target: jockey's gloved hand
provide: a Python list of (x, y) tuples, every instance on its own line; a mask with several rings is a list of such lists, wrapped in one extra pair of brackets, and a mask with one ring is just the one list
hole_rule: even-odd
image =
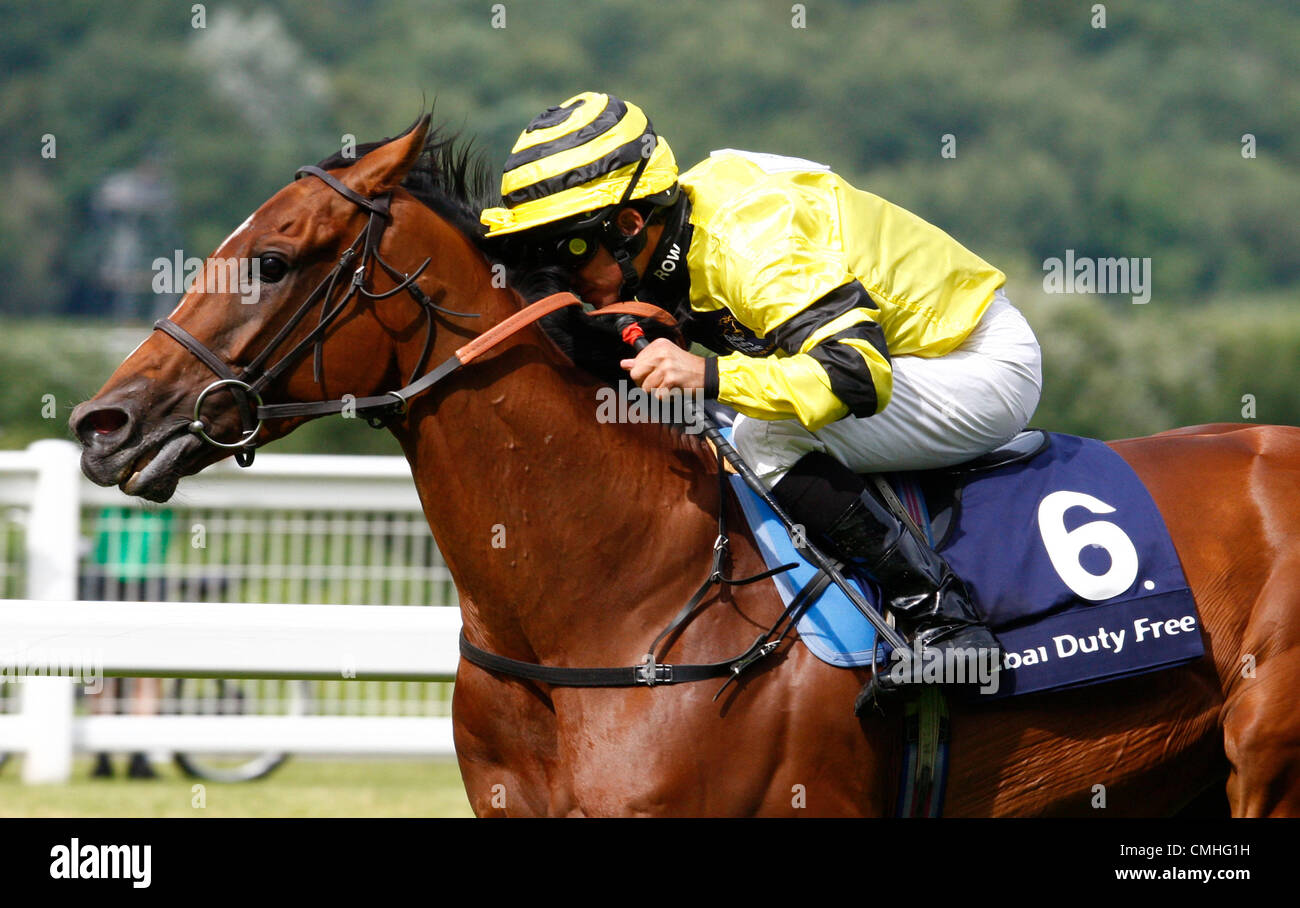
[[(620, 362), (631, 354), (616, 325), (622, 314), (601, 315), (598, 311), (584, 313), (575, 307), (566, 307), (542, 319), (540, 323), (546, 332), (575, 364), (608, 384), (615, 385), (628, 379), (628, 373), (620, 366)], [(665, 337), (676, 343), (681, 344), (680, 332), (652, 319), (636, 319), (649, 341)]]

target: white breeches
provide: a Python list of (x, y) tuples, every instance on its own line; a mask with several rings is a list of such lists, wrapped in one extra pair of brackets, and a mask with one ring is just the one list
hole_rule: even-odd
[(772, 484), (805, 454), (815, 450), (829, 454), (857, 472), (921, 469), (957, 464), (995, 448), (1025, 429), (1039, 401), (1042, 386), (1041, 355), (1036, 337), (1024, 317), (999, 289), (977, 327), (959, 347), (942, 357), (897, 356), (892, 358), (893, 388), (891, 400), (882, 412), (866, 418), (847, 416), (812, 433), (795, 420), (765, 420), (739, 415), (734, 424), (734, 444), (748, 463)]

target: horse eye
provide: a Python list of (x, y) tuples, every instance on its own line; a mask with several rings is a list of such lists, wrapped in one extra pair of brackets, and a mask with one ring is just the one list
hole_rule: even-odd
[(287, 262), (282, 256), (267, 253), (260, 256), (258, 260), (258, 277), (262, 283), (275, 283), (281, 280), (286, 274), (289, 267)]

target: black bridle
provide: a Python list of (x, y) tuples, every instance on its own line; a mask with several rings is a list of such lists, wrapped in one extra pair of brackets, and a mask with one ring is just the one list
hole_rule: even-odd
[[(196, 337), (166, 317), (153, 325), (183, 345), (219, 377), (198, 394), (189, 430), (210, 445), (235, 451), (235, 460), (241, 467), (252, 464), (258, 435), (265, 419), (328, 415), (350, 409), (377, 428), (405, 412), (410, 396), (430, 387), (445, 374), (450, 361), (417, 381), (432, 351), (435, 329), (434, 313), (474, 319), (479, 314), (458, 312), (440, 306), (420, 289), (416, 281), (432, 261), (428, 258), (410, 274), (399, 271), (380, 256), (379, 246), (390, 219), (391, 191), (372, 198), (362, 196), (316, 165), (299, 167), (294, 179), (306, 174), (320, 179), (345, 198), (370, 213), (366, 225), (330, 271), (266, 346), (239, 374)], [(298, 361), (309, 346), (313, 346), (313, 377), (323, 390), (322, 354), (323, 336), (356, 296), (381, 301), (405, 290), (420, 306), (427, 325), (422, 352), (404, 388), (371, 397), (264, 405), (260, 393)], [(202, 417), (202, 404), (211, 393), (224, 387), (233, 395), (241, 425), (241, 436), (236, 442), (221, 442), (211, 436)], [(317, 325), (270, 366), (267, 361), (319, 302), (320, 312)], [(392, 289), (374, 294), (366, 288), (373, 260), (396, 284)], [(340, 285), (346, 291), (333, 303)]]

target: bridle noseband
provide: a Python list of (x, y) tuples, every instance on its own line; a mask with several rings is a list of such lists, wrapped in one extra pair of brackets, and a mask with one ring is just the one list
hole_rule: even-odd
[[(476, 318), (479, 314), (458, 312), (440, 306), (420, 289), (416, 281), (432, 261), (430, 256), (410, 274), (403, 273), (384, 260), (378, 249), (390, 219), (391, 191), (372, 198), (362, 196), (322, 169), (311, 165), (298, 168), (295, 179), (305, 174), (316, 177), (352, 203), (370, 213), (366, 225), (330, 271), (260, 353), (239, 374), (197, 338), (168, 318), (160, 319), (153, 325), (188, 349), (218, 377), (198, 394), (189, 430), (205, 442), (216, 447), (235, 450), (235, 460), (242, 467), (253, 463), (257, 437), (265, 419), (336, 414), (348, 407), (378, 428), (405, 411), (409, 395), (444, 367), (416, 381), (432, 350), (436, 312), (455, 317)], [(426, 336), (421, 354), (404, 388), (375, 397), (266, 405), (260, 393), (298, 361), (309, 345), (313, 347), (313, 377), (323, 390), (322, 351), (324, 334), (357, 295), (373, 300), (382, 300), (405, 290), (420, 306), (426, 321)], [(202, 417), (202, 404), (211, 393), (225, 388), (233, 395), (241, 424), (241, 436), (236, 442), (222, 442), (212, 437)], [(321, 307), (317, 325), (271, 365), (265, 364), (319, 301)], [(372, 260), (397, 284), (392, 289), (375, 294), (366, 288)], [(341, 284), (346, 290), (336, 302), (332, 302)], [(417, 390), (432, 386), (432, 381)], [(343, 278), (350, 268), (351, 277)]]

